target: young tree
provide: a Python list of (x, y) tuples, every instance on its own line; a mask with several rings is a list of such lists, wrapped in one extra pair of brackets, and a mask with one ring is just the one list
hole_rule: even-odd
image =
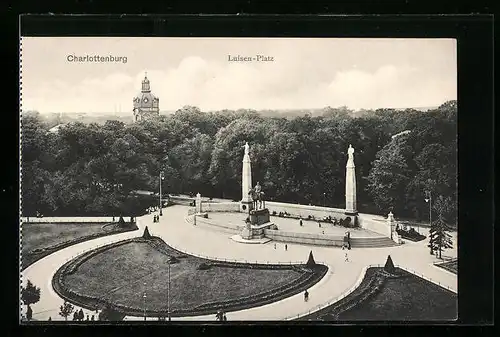
[(59, 315), (63, 317), (66, 321), (67, 319), (73, 311), (74, 310), (74, 306), (72, 304), (65, 301), (63, 305), (60, 306), (60, 310)]
[[(26, 287), (22, 287), (21, 290), (21, 298), (23, 302), (27, 307), (27, 312), (31, 312), (32, 313), (30, 306), (32, 304), (37, 303), (40, 299), (40, 288), (39, 288), (32, 284), (33, 283), (29, 280), (28, 279)], [(29, 320), (32, 318), (27, 316), (27, 319)]]
[(435, 202), (433, 207), (436, 212), (436, 220), (431, 224), (429, 244), (431, 251), (438, 251), (440, 260), (442, 257), (442, 252), (444, 249), (453, 248), (452, 244), (451, 235), (447, 232), (449, 228), (446, 216), (450, 212), (450, 208), (451, 202), (449, 197), (446, 198), (440, 195)]

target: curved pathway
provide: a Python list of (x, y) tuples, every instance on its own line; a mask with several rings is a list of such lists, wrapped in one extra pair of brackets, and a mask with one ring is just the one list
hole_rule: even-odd
[[(401, 246), (382, 248), (363, 248), (344, 251), (339, 248), (288, 244), (288, 250), (284, 251), (284, 244), (277, 242), (275, 250), (273, 241), (266, 244), (252, 245), (239, 243), (230, 239), (230, 235), (195, 226), (185, 221), (188, 207), (176, 205), (164, 209), (159, 223), (153, 223), (151, 214), (137, 218), (138, 230), (109, 236), (88, 241), (71, 246), (56, 252), (38, 261), (22, 272), (24, 285), (27, 279), (42, 289), (40, 301), (32, 306), (34, 319), (39, 320), (62, 320), (58, 313), (63, 300), (53, 291), (51, 283), (53, 275), (61, 265), (80, 254), (104, 245), (131, 238), (141, 236), (146, 224), (151, 234), (162, 238), (166, 243), (179, 250), (197, 256), (230, 261), (266, 263), (304, 263), (312, 249), (316, 262), (326, 264), (329, 268), (329, 272), (322, 280), (309, 289), (310, 297), (308, 302), (304, 302), (302, 293), (267, 305), (227, 313), (228, 320), (281, 320), (288, 319), (314, 311), (350, 290), (363, 275), (366, 266), (372, 264), (383, 264), (390, 253), (394, 263), (433, 280), (456, 292), (457, 288), (457, 276), (432, 265), (438, 260), (429, 254), (426, 245), (426, 240), (416, 243), (408, 243)], [(172, 318), (174, 320), (215, 320), (214, 315), (205, 315), (192, 317)], [(143, 320), (143, 317), (130, 317), (126, 320)], [(345, 252), (348, 252), (349, 262), (344, 262)], [(456, 256), (456, 249), (450, 252)], [(91, 315), (96, 313), (84, 310)]]

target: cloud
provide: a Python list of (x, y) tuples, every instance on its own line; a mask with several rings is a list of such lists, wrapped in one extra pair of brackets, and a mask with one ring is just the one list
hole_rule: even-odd
[[(176, 66), (144, 70), (150, 80), (153, 94), (160, 97), (160, 110), (175, 110), (185, 105), (195, 105), (204, 110), (234, 109), (243, 108), (266, 109), (317, 108), (345, 105), (353, 109), (387, 107), (416, 107), (440, 104), (446, 100), (456, 98), (456, 77), (443, 79), (411, 66), (384, 65), (371, 72), (354, 67), (350, 69), (333, 72), (325, 79), (325, 69), (315, 65), (313, 60), (272, 62), (268, 63), (255, 63), (218, 61), (209, 61), (197, 56), (188, 56), (181, 60)], [(112, 112), (120, 107), (122, 112), (132, 110), (132, 98), (140, 92), (144, 71), (131, 75), (119, 71), (108, 75), (84, 78), (74, 85), (62, 80), (52, 80), (23, 87), (23, 109), (34, 109), (44, 112)]]

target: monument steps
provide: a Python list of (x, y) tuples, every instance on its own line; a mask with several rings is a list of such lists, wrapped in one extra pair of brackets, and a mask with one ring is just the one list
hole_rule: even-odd
[(373, 237), (369, 238), (351, 238), (351, 246), (354, 248), (371, 248), (384, 247), (397, 246), (397, 245), (394, 241), (387, 237)]

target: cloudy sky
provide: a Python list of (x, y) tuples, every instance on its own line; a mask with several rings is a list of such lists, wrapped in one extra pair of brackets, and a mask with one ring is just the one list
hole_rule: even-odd
[[(457, 96), (457, 76), (456, 41), (451, 39), (316, 39), (152, 38), (105, 38), (85, 37), (58, 38), (31, 37), (22, 39), (22, 110), (38, 110), (42, 113), (57, 112), (80, 112), (93, 113), (122, 111), (132, 113), (132, 98), (138, 94), (146, 70), (154, 94), (160, 98), (160, 111), (173, 111), (185, 105), (194, 105), (205, 111), (211, 110), (244, 108), (255, 109), (286, 109), (336, 107), (345, 105), (352, 109), (390, 107), (396, 108), (436, 106)], [(67, 56), (125, 56), (128, 62), (69, 62)], [(260, 55), (273, 57), (273, 62), (229, 62), (228, 56), (253, 56)]]

